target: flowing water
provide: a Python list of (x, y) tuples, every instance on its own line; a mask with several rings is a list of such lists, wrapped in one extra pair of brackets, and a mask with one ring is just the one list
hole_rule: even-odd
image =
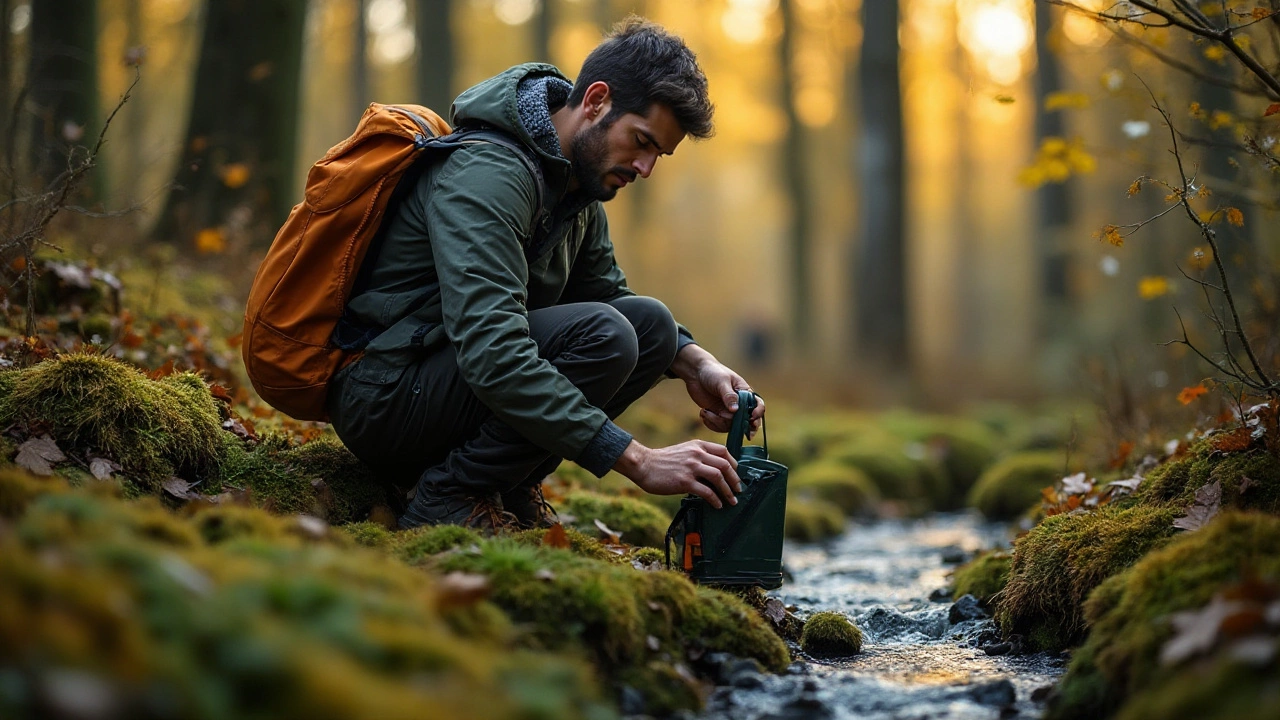
[(739, 662), (737, 671), (729, 670), (700, 717), (706, 720), (913, 719), (937, 718), (978, 719), (1039, 716), (1042, 696), (1064, 670), (1064, 658), (1043, 653), (1011, 655), (989, 618), (950, 622), (950, 598), (937, 599), (955, 562), (980, 550), (1007, 544), (1007, 526), (986, 524), (971, 514), (937, 514), (917, 520), (890, 520), (854, 525), (844, 535), (824, 545), (787, 545), (783, 563), (794, 578), (773, 594), (803, 617), (821, 610), (837, 610), (851, 617), (864, 632), (863, 652), (843, 660), (815, 660), (802, 655), (783, 675), (758, 674)]

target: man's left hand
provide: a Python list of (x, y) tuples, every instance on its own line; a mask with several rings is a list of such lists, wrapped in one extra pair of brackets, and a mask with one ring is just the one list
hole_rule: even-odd
[[(708, 352), (695, 344), (683, 347), (672, 366), (672, 371), (685, 382), (690, 397), (701, 409), (700, 417), (705, 426), (718, 433), (727, 433), (738, 407), (737, 391), (743, 389), (749, 390), (750, 386), (741, 376), (717, 360)], [(766, 408), (763, 399), (758, 399), (747, 434), (748, 439), (752, 438), (759, 427)]]

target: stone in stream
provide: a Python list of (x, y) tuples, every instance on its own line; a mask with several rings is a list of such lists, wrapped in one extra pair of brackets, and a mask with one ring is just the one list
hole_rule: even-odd
[(957, 546), (949, 546), (941, 549), (941, 559), (943, 564), (952, 565), (958, 565), (966, 562), (969, 556), (967, 552), (962, 548)]
[(930, 594), (928, 599), (932, 602), (950, 602), (954, 591), (949, 587), (935, 588)]
[(972, 686), (968, 692), (969, 698), (978, 704), (999, 707), (1012, 706), (1016, 701), (1016, 691), (1011, 681), (1007, 679), (1001, 679)]
[(859, 617), (859, 625), (878, 642), (910, 640), (913, 634), (932, 640), (941, 639), (945, 633), (948, 625), (946, 618), (941, 615), (941, 608), (932, 609), (926, 612), (904, 613), (896, 609), (881, 606), (873, 608)]
[(955, 624), (968, 620), (979, 620), (988, 618), (988, 614), (980, 605), (978, 600), (972, 595), (966, 594), (957, 600), (950, 608), (948, 616), (950, 623)]
[(815, 613), (805, 622), (800, 642), (802, 650), (811, 656), (827, 658), (851, 656), (861, 651), (863, 638), (862, 633), (849, 619), (840, 613), (826, 611)]

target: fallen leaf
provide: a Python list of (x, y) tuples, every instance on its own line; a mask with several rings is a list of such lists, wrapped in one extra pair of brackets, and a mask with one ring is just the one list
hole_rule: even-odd
[(1280, 103), (1273, 103), (1265, 109), (1263, 116), (1268, 117), (1280, 113)]
[(1086, 473), (1082, 472), (1063, 478), (1063, 491), (1070, 495), (1079, 495), (1086, 494), (1092, 490), (1094, 482), (1092, 479), (1087, 478)]
[(1242, 475), (1238, 490), (1239, 494), (1243, 495), (1257, 483), (1250, 477), (1246, 475)]
[(453, 571), (440, 578), (436, 585), (438, 590), (437, 603), (437, 609), (445, 610), (470, 606), (482, 600), (488, 596), (491, 590), (490, 582), (485, 575)]
[(1253, 444), (1252, 430), (1245, 425), (1229, 432), (1219, 433), (1213, 437), (1212, 446), (1215, 451), (1225, 453), (1245, 451)]
[(1195, 503), (1188, 508), (1186, 516), (1174, 519), (1173, 526), (1177, 528), (1192, 531), (1199, 529), (1209, 522), (1220, 510), (1221, 485), (1218, 480), (1197, 490)]
[(322, 539), (328, 534), (329, 526), (325, 521), (315, 516), (303, 514), (299, 514), (294, 517), (294, 521), (297, 528), (301, 530), (305, 535), (313, 539)]
[(542, 541), (543, 546), (552, 548), (567, 549), (571, 546), (564, 528), (560, 523), (556, 523), (549, 528), (544, 535)]
[(14, 460), (15, 464), (28, 470), (37, 475), (48, 476), (53, 474), (52, 465), (63, 461), (67, 459), (55, 442), (47, 435), (43, 435), (38, 438), (32, 438), (19, 445), (17, 454)]
[(1202, 383), (1195, 386), (1182, 388), (1177, 397), (1178, 401), (1184, 405), (1188, 405), (1201, 396), (1209, 391)]
[(209, 387), (210, 392), (213, 397), (228, 404), (234, 404), (234, 399), (228, 388), (218, 383), (211, 383)]
[(646, 635), (646, 647), (652, 652), (658, 652), (661, 648), (660, 640), (653, 635)]
[(90, 461), (90, 473), (98, 480), (103, 481), (111, 479), (113, 473), (122, 469), (120, 465), (108, 459), (102, 458), (92, 458)]
[(621, 537), (622, 533), (611, 529), (603, 522), (597, 518), (592, 521), (601, 532), (607, 544), (616, 545), (621, 543)]
[(1113, 492), (1118, 491), (1124, 491), (1120, 494), (1128, 494), (1133, 492), (1139, 487), (1143, 480), (1141, 476), (1136, 476), (1123, 480), (1119, 480), (1109, 483), (1109, 487), (1114, 488)]
[(1243, 603), (1225, 600), (1219, 596), (1215, 596), (1208, 606), (1200, 610), (1175, 613), (1169, 617), (1175, 631), (1174, 635), (1162, 648), (1160, 654), (1160, 663), (1166, 667), (1178, 664), (1189, 658), (1207, 651), (1212, 648), (1217, 639), (1219, 627), (1224, 619), (1240, 609)]
[(546, 568), (542, 568), (534, 572), (534, 578), (543, 581), (553, 581), (556, 577), (554, 572), (551, 570)]
[(168, 494), (175, 498), (182, 500), (188, 500), (200, 495), (191, 491), (192, 484), (178, 477), (173, 476), (161, 483), (162, 489)]

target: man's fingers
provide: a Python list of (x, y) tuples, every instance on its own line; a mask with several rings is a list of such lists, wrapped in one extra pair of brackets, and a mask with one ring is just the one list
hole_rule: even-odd
[(717, 469), (720, 473), (733, 489), (734, 493), (742, 492), (742, 484), (734, 469), (728, 460), (714, 455), (710, 455), (705, 459), (705, 463)]
[(707, 485), (730, 505), (737, 505), (737, 500), (735, 494), (730, 488), (723, 471), (709, 464), (703, 464), (696, 471), (700, 481)]
[(703, 423), (710, 429), (716, 432), (728, 432), (732, 422), (709, 410), (704, 409), (700, 413)]
[(689, 493), (696, 495), (709, 503), (712, 507), (717, 509), (721, 508), (723, 504), (715, 492), (710, 487), (694, 478), (690, 481), (686, 490)]

